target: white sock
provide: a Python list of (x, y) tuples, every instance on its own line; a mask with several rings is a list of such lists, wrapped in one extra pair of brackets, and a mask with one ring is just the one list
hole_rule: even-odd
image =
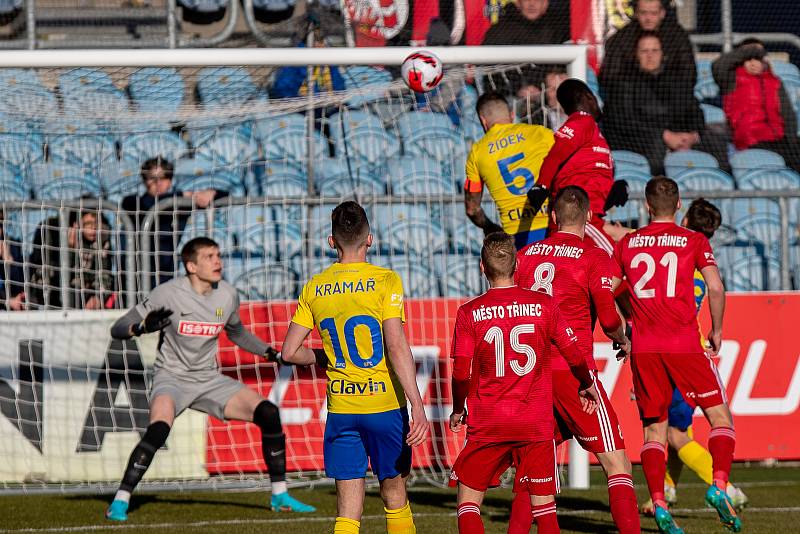
[(118, 490), (115, 495), (114, 500), (118, 500), (122, 501), (128, 504), (131, 496), (131, 492), (122, 490)]
[(271, 491), (273, 495), (277, 495), (282, 494), (287, 492), (287, 485), (285, 481), (276, 481), (271, 483)]

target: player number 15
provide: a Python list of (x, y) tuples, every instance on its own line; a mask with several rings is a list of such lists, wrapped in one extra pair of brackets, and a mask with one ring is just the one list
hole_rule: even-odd
[[(509, 337), (510, 345), (512, 350), (520, 354), (525, 354), (527, 358), (524, 366), (520, 364), (517, 360), (511, 360), (509, 364), (513, 372), (519, 376), (524, 376), (532, 371), (536, 363), (536, 354), (532, 346), (520, 342), (519, 337), (523, 334), (531, 334), (535, 332), (535, 326), (531, 324), (521, 324), (512, 328)], [(501, 378), (505, 376), (505, 351), (504, 332), (499, 326), (493, 326), (485, 332), (484, 341), (493, 345), (495, 350), (496, 377)]]

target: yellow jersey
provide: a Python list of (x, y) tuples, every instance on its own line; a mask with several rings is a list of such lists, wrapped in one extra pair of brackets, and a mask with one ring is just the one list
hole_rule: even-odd
[(694, 292), (696, 307), (696, 312), (698, 315), (698, 329), (700, 330), (701, 346), (705, 351), (707, 342), (702, 330), (699, 319), (699, 313), (706, 295), (706, 284), (701, 272), (696, 270), (694, 274)]
[(405, 407), (406, 401), (402, 388), (387, 359), (383, 337), (383, 321), (392, 318), (399, 318), (405, 323), (402, 280), (394, 271), (365, 263), (341, 264), (337, 262), (321, 273), (314, 276), (304, 287), (299, 299), (299, 304), (292, 321), (303, 327), (319, 331), (328, 360), (327, 373), (327, 410), (332, 413), (361, 414), (378, 413)]
[(479, 140), (474, 143), (467, 160), (465, 190), (469, 192), (479, 192), (483, 190), (484, 184), (497, 205), (500, 216), (500, 222), (505, 232), (512, 235), (533, 230), (545, 229), (548, 225), (547, 202), (542, 206), (541, 211), (535, 213), (528, 204), (526, 193), (538, 179), (540, 168), (544, 159), (554, 143), (554, 135), (551, 130), (542, 126), (525, 124), (496, 124)]

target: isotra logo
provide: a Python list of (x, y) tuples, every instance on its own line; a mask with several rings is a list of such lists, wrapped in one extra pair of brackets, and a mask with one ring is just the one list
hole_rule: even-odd
[(212, 337), (218, 336), (224, 327), (224, 323), (210, 323), (190, 321), (180, 321), (177, 329), (179, 334), (187, 336)]

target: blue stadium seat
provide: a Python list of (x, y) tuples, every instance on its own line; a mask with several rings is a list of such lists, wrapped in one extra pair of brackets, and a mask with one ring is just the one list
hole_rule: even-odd
[(42, 161), (44, 157), (44, 152), (41, 139), (34, 136), (30, 136), (22, 134), (0, 133), (0, 161), (6, 162), (24, 170), (30, 165)]
[(399, 143), (396, 137), (387, 131), (377, 117), (367, 112), (351, 111), (345, 111), (341, 113), (334, 113), (329, 119), (330, 132), (338, 158), (349, 158), (358, 165), (364, 163), (370, 166), (379, 167), (385, 165), (386, 160), (399, 153)]
[(121, 152), (121, 160), (137, 164), (159, 156), (173, 163), (179, 159), (186, 156), (188, 152), (188, 147), (186, 143), (176, 132), (149, 132), (147, 133), (139, 133), (127, 136), (122, 139), (120, 144)]
[(460, 133), (470, 147), (475, 142), (481, 139), (485, 133), (482, 124), (477, 120), (469, 119), (462, 120), (462, 121), (459, 127)]
[(396, 195), (405, 195), (422, 196), (456, 194), (457, 192), (454, 182), (444, 176), (439, 162), (431, 158), (407, 156), (402, 156), (391, 160), (388, 165), (391, 191)]
[(59, 85), (63, 93), (75, 91), (82, 91), (87, 88), (103, 91), (113, 91), (117, 89), (111, 77), (106, 71), (101, 68), (89, 67), (81, 67), (67, 70), (59, 76)]
[(140, 165), (137, 163), (133, 163), (125, 161), (120, 162), (114, 161), (102, 166), (100, 172), (100, 183), (103, 194), (103, 196), (112, 201), (118, 201), (126, 196), (135, 194), (140, 195), (144, 193), (145, 189), (140, 174)]
[[(482, 246), (483, 238), (483, 232), (466, 218), (462, 201), (442, 205), (443, 211), (441, 219), (441, 224), (445, 231), (451, 238), (450, 251), (456, 254), (463, 254), (467, 256), (479, 254)], [(495, 214), (496, 210), (493, 203), (490, 199), (491, 206), (483, 205), (484, 210), (489, 219), (499, 222)]]
[(649, 175), (650, 173), (650, 166), (646, 157), (635, 152), (623, 150), (613, 150), (612, 155), (616, 170), (619, 171), (623, 169), (630, 168), (643, 172)]
[(376, 207), (375, 225), (378, 231), (380, 247), (382, 251), (392, 254), (407, 254), (420, 257), (433, 253), (446, 252), (448, 245), (448, 236), (438, 221), (432, 220), (429, 207), (422, 203), (398, 203), (387, 206), (383, 205)]
[(265, 254), (274, 260), (287, 261), (301, 255), (303, 251), (303, 233), (300, 224), (277, 221), (266, 221), (257, 225), (249, 225), (237, 230), (238, 246), (241, 251), (252, 254)]
[[(338, 175), (327, 172), (319, 174), (315, 180), (320, 196), (328, 198), (339, 198), (368, 197), (383, 196), (386, 192), (386, 184), (384, 177), (376, 170), (368, 166), (363, 165), (359, 167), (351, 167), (351, 171)], [(339, 165), (340, 169), (347, 171), (347, 164), (345, 162)]]
[(145, 67), (137, 70), (130, 75), (128, 89), (135, 106), (138, 111), (149, 113), (157, 113), (161, 112), (170, 113), (177, 112), (184, 100), (185, 86), (184, 79), (174, 67)]
[(201, 101), (207, 106), (217, 106), (241, 104), (254, 99), (266, 100), (266, 94), (256, 86), (247, 68), (243, 67), (208, 67), (201, 70), (198, 74), (197, 91)]
[(712, 63), (711, 59), (697, 58), (696, 57), (695, 62), (698, 82), (705, 82), (711, 80), (713, 80), (713, 76), (711, 68)]
[(58, 211), (52, 209), (34, 208), (27, 208), (20, 210), (12, 210), (6, 213), (5, 229), (6, 235), (17, 241), (22, 243), (23, 253), (25, 257), (29, 256), (33, 250), (33, 242), (35, 238), (38, 225), (47, 218), (58, 215)]
[(718, 259), (726, 290), (731, 291), (756, 291), (777, 290), (781, 287), (780, 272), (780, 264), (777, 259), (759, 253), (758, 248), (750, 246), (726, 246), (715, 249), (715, 255)]
[(308, 180), (306, 175), (303, 171), (292, 165), (281, 162), (265, 162), (267, 163), (257, 165), (255, 175), (257, 184), (260, 191), (260, 195), (271, 198), (304, 198), (308, 197)]
[(86, 194), (90, 194), (94, 196), (99, 196), (100, 192), (99, 188), (89, 188), (83, 180), (70, 179), (65, 177), (58, 181), (43, 186), (35, 192), (37, 198), (41, 200), (75, 200)]
[(207, 160), (196, 159), (179, 159), (175, 164), (174, 177), (176, 189), (183, 191), (195, 191), (209, 189), (229, 192), (233, 196), (242, 196), (244, 192), (243, 182), (240, 175), (228, 172), (221, 168), (215, 166)]
[[(329, 247), (327, 243), (327, 238), (331, 233), (331, 215), (332, 211), (336, 206), (335, 202), (311, 207), (309, 211), (307, 237), (310, 247), (310, 253), (315, 256), (336, 257), (336, 252)], [(373, 224), (379, 222), (375, 220)]]
[(389, 267), (399, 275), (402, 281), (405, 297), (412, 298), (425, 298), (438, 297), (440, 293), (435, 273), (418, 260), (411, 257), (395, 256), (389, 258)]
[(9, 178), (3, 175), (0, 179), (0, 202), (20, 201), (29, 199), (30, 195), (26, 188), (13, 176)]
[(52, 162), (65, 163), (83, 167), (89, 169), (96, 169), (105, 163), (116, 159), (116, 145), (110, 137), (99, 135), (68, 135), (53, 136), (49, 139), (48, 146), (49, 157)]
[(226, 277), (234, 287), (238, 290), (243, 301), (266, 301), (285, 300), (292, 301), (297, 298), (299, 290), (299, 283), (298, 274), (291, 267), (281, 264), (276, 264), (267, 258), (233, 256), (225, 259), (228, 267), (223, 270), (227, 272)]
[(483, 293), (489, 287), (480, 271), (480, 254), (447, 254), (445, 255), (437, 255), (434, 260), (437, 269), (436, 273), (441, 285), (442, 297), (472, 297)]
[(40, 121), (43, 116), (51, 116), (59, 112), (59, 107), (56, 95), (42, 84), (36, 73), (32, 70), (26, 69), (2, 69), (0, 76), (0, 93), (3, 97), (0, 101), (0, 113), (5, 113), (18, 118), (22, 117), (35, 123)]
[(709, 80), (698, 80), (698, 81), (694, 88), (694, 95), (696, 99), (700, 101), (709, 100), (719, 97), (720, 91), (719, 87), (713, 79)]
[(370, 66), (351, 66), (342, 72), (346, 87), (349, 91), (355, 89), (355, 94), (346, 100), (346, 104), (352, 108), (356, 108), (385, 98), (385, 94), (392, 81), (392, 75), (384, 69)]
[(50, 162), (52, 163), (39, 163), (31, 165), (30, 176), (34, 197), (39, 199), (62, 200), (74, 199), (86, 194), (99, 196), (101, 189), (98, 178), (94, 175), (93, 170), (65, 163)]
[(741, 175), (736, 179), (740, 189), (745, 190), (769, 190), (796, 189), (800, 188), (800, 175), (796, 172), (787, 168), (764, 168), (752, 170)]
[[(217, 210), (213, 212), (213, 220), (209, 221), (209, 213), (207, 210), (200, 209), (192, 211), (181, 235), (178, 245), (175, 250), (180, 251), (185, 244), (193, 238), (202, 236), (209, 237), (217, 242), (223, 254), (231, 250), (233, 243), (231, 233), (227, 231), (227, 226), (223, 216), (223, 210)], [(213, 230), (210, 225), (210, 222), (213, 222)]]
[(405, 143), (411, 141), (421, 136), (425, 137), (435, 135), (440, 132), (452, 132), (456, 129), (447, 115), (442, 113), (418, 111), (409, 111), (402, 114), (397, 120), (395, 126), (401, 138)]
[(772, 70), (775, 75), (781, 78), (789, 77), (792, 78), (800, 78), (800, 69), (792, 63), (783, 61), (771, 60), (770, 65)]
[(195, 156), (196, 160), (209, 163), (217, 174), (222, 173), (238, 177), (239, 181), (242, 181), (245, 173), (251, 164), (258, 159), (259, 154), (257, 145), (254, 140), (234, 131), (221, 130), (217, 132), (196, 147)]
[(733, 175), (737, 180), (744, 174), (750, 171), (768, 168), (786, 168), (784, 157), (772, 151), (761, 149), (749, 149), (736, 152), (730, 158)]
[[(296, 113), (288, 115), (255, 121), (253, 129), (254, 134), (262, 149), (264, 159), (283, 161), (301, 167), (305, 167), (308, 159), (308, 146), (307, 123), (305, 116)], [(313, 133), (313, 158), (315, 162), (328, 155), (328, 142), (316, 129)]]
[(699, 104), (703, 112), (705, 124), (723, 124), (727, 123), (727, 119), (723, 110), (719, 107), (707, 104)]
[(709, 168), (688, 168), (673, 177), (683, 191), (731, 191), (735, 189), (734, 181), (732, 177), (719, 169)]
[(707, 153), (695, 150), (686, 150), (667, 153), (664, 162), (666, 175), (674, 179), (679, 174), (688, 169), (700, 168), (713, 169), (719, 169), (719, 162), (711, 155)]

